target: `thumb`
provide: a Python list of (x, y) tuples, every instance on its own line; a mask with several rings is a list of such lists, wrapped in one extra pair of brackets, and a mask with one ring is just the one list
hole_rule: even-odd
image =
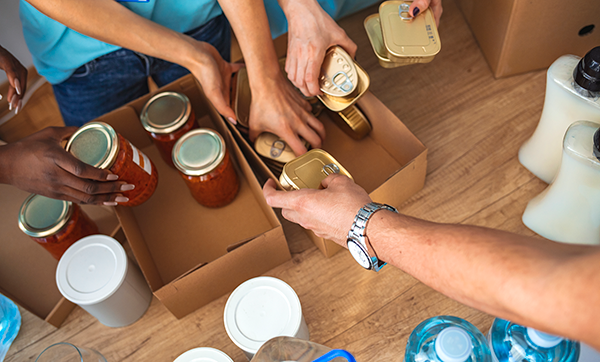
[[(332, 183), (334, 180), (340, 177), (348, 177), (338, 174), (331, 174), (324, 179), (322, 180), (321, 185), (324, 189), (328, 188)], [(349, 178), (348, 179), (349, 181)]]

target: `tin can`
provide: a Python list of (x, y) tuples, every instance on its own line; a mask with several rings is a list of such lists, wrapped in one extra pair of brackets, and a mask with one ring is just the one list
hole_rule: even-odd
[(321, 189), (321, 182), (329, 175), (335, 173), (341, 174), (353, 179), (349, 172), (332, 156), (322, 149), (313, 149), (291, 161), (285, 164), (279, 180), (284, 189), (288, 190), (295, 190), (304, 188)]
[(163, 92), (157, 94), (150, 98), (143, 108), (140, 117), (141, 122), (146, 132), (150, 135), (159, 151), (164, 161), (172, 167), (174, 167), (172, 160), (172, 148), (179, 138), (189, 131), (198, 127), (195, 116), (189, 100), (187, 96), (183, 94), (175, 92)]
[(172, 155), (174, 164), (180, 173), (197, 202), (204, 206), (213, 208), (225, 206), (233, 201), (239, 190), (239, 180), (224, 141), (220, 134), (212, 130), (200, 128), (187, 133), (175, 144)]
[(324, 95), (316, 95), (328, 109), (338, 112), (347, 108), (362, 96), (366, 91), (370, 84), (370, 79), (368, 75), (350, 56), (344, 49), (338, 46), (332, 46), (327, 51), (321, 69), (321, 73), (319, 77), (319, 86)]
[(40, 195), (32, 194), (23, 203), (20, 210), (18, 220), (19, 226), (22, 231), (47, 250), (55, 259), (59, 260), (64, 253), (73, 243), (86, 236), (98, 233), (98, 227), (78, 205), (68, 201), (52, 199)]
[(390, 60), (387, 50), (383, 42), (383, 38), (379, 14), (372, 14), (366, 18), (364, 22), (364, 26), (371, 44), (374, 52), (377, 58), (380, 65), (384, 68), (394, 68), (405, 65), (407, 65), (410, 63), (398, 62), (394, 62)]
[(150, 198), (156, 189), (158, 181), (158, 174), (154, 165), (148, 157), (127, 140), (116, 132), (110, 125), (102, 122), (90, 122), (78, 129), (69, 140), (66, 146), (66, 150), (85, 163), (101, 169), (106, 169), (119, 176), (119, 180), (135, 185), (134, 190), (122, 192), (130, 200), (120, 205), (127, 206), (138, 206)]
[[(292, 160), (296, 157), (293, 151), (286, 142), (278, 136), (268, 132), (260, 134), (254, 142), (254, 148), (257, 153), (270, 170), (277, 176), (281, 174), (284, 164)], [(301, 138), (307, 150), (312, 146), (306, 141)]]
[(339, 112), (328, 111), (328, 115), (334, 122), (340, 128), (348, 135), (355, 140), (359, 140), (365, 137), (372, 130), (372, 126), (365, 115), (361, 111), (357, 105), (354, 104), (344, 110)]

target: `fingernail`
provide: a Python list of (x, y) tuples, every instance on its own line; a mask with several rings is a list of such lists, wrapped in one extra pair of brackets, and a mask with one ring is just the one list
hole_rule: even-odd
[(15, 110), (15, 115), (18, 114), (22, 107), (22, 100), (19, 100), (17, 106)]
[(117, 202), (107, 201), (103, 203), (104, 205), (109, 206), (117, 206)]
[(129, 198), (122, 196), (117, 196), (115, 199), (116, 202), (120, 203), (124, 203), (129, 201)]
[(14, 84), (15, 82), (15, 88), (18, 95), (21, 95), (21, 88), (20, 84), (19, 79), (15, 79)]
[(237, 122), (234, 118), (230, 117), (228, 119), (232, 124), (237, 125)]
[(131, 184), (125, 184), (121, 186), (120, 190), (123, 191), (129, 191), (134, 189), (135, 187), (135, 185)]
[(2, 94), (0, 94), (0, 101), (3, 97)]
[(17, 96), (18, 95), (14, 94), (10, 101), (9, 111), (10, 110), (12, 110), (12, 108), (16, 107), (16, 102)]
[(114, 174), (109, 174), (106, 179), (109, 181), (114, 181), (118, 179), (119, 177), (118, 175)]
[(413, 10), (413, 17), (415, 17), (420, 13), (420, 9), (417, 7), (416, 6)]

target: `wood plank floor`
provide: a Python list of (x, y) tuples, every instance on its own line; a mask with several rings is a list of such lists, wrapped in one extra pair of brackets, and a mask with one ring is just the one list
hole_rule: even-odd
[[(427, 181), (424, 188), (403, 205), (401, 212), (425, 219), (449, 223), (465, 223), (502, 229), (533, 236), (520, 220), (527, 201), (546, 187), (517, 161), (517, 149), (533, 131), (541, 114), (545, 85), (545, 71), (538, 71), (495, 81), (454, 0), (444, 0), (444, 13), (439, 31), (442, 39), (442, 50), (431, 63), (388, 69), (380, 68), (372, 51), (362, 24), (364, 17), (378, 10), (373, 7), (340, 21), (342, 25), (359, 46), (357, 60), (371, 74), (371, 91), (388, 106), (429, 149)], [(397, 361), (403, 358), (407, 338), (414, 327), (426, 318), (442, 314), (449, 314), (466, 318), (485, 333), (491, 324), (492, 317), (449, 299), (434, 291), (398, 269), (387, 267), (378, 274), (363, 271), (345, 250), (328, 260), (311, 244), (298, 226), (282, 221), (293, 253), (293, 259), (268, 273), (289, 283), (299, 295), (313, 341), (333, 347), (348, 349), (361, 361)], [(103, 326), (78, 307), (58, 330), (26, 311), (22, 311), (24, 323), (6, 361), (32, 361), (48, 345), (62, 340), (100, 350), (109, 361), (171, 361), (188, 349), (203, 346), (217, 347), (239, 362), (245, 361), (244, 355), (228, 338), (223, 325), (225, 296), (180, 320), (175, 319), (155, 298), (144, 318), (129, 327), (114, 329)]]

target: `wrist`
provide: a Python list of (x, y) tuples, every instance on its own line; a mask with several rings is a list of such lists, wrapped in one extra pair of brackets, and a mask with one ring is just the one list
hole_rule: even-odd
[(13, 173), (10, 162), (11, 157), (8, 153), (10, 146), (6, 145), (0, 145), (0, 184), (11, 184), (11, 180), (10, 177)]

